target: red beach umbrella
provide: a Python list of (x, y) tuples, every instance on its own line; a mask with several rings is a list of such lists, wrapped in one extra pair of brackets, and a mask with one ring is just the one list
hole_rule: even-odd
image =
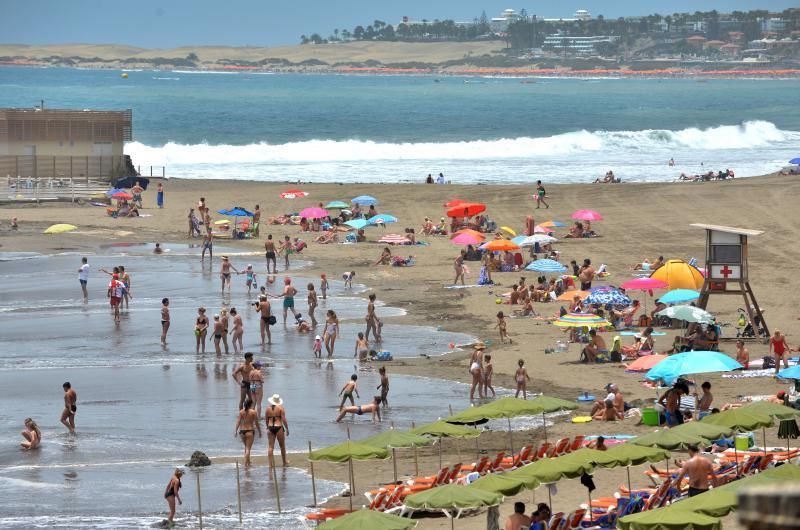
[(284, 199), (291, 199), (307, 197), (310, 194), (306, 192), (301, 190), (288, 190), (280, 194), (280, 197)]
[(462, 204), (452, 207), (446, 211), (446, 215), (451, 218), (462, 217), (471, 217), (480, 213), (486, 210), (486, 205), (479, 203), (462, 203)]

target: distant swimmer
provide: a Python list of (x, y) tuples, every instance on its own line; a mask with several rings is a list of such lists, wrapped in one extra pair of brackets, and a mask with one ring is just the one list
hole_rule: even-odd
[(62, 386), (64, 393), (64, 407), (60, 420), (63, 425), (68, 428), (70, 433), (75, 433), (75, 416), (77, 409), (77, 395), (74, 389), (72, 389), (70, 382), (65, 382)]
[(41, 432), (35, 421), (31, 418), (26, 418), (24, 421), (25, 429), (21, 433), (25, 441), (20, 443), (21, 448), (24, 450), (32, 450), (38, 448), (40, 444), (42, 436)]
[(374, 396), (373, 401), (369, 404), (366, 405), (350, 406), (343, 408), (336, 419), (337, 422), (341, 422), (345, 415), (348, 414), (362, 415), (365, 413), (371, 413), (372, 417), (372, 422), (375, 423), (377, 417), (377, 422), (381, 422), (380, 406), (381, 402), (381, 396)]
[(670, 158), (668, 162), (668, 166), (671, 167), (673, 167), (675, 164), (675, 162), (673, 158)]

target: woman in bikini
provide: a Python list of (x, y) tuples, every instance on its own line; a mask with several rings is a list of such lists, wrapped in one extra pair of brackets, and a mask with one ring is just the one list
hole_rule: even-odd
[(339, 330), (339, 322), (336, 313), (332, 310), (328, 310), (326, 316), (326, 325), (323, 340), (328, 354), (328, 358), (332, 358), (334, 351), (335, 341), (338, 336)]
[(20, 443), (21, 448), (24, 450), (29, 450), (36, 449), (40, 444), (42, 437), (41, 431), (35, 421), (30, 418), (26, 418), (24, 421), (25, 430), (20, 433), (26, 441)]
[(265, 412), (267, 431), (268, 429), (268, 458), (270, 467), (274, 467), (274, 449), (275, 441), (278, 441), (280, 448), (283, 465), (285, 467), (291, 463), (286, 460), (285, 437), (289, 435), (289, 430), (284, 407), (283, 406), (283, 401), (278, 394), (274, 394), (268, 400), (268, 406)]
[(307, 299), (308, 309), (308, 315), (310, 318), (312, 327), (316, 327), (318, 323), (315, 317), (315, 310), (318, 304), (317, 294), (313, 283), (309, 282), (307, 287), (308, 291)]
[(367, 309), (367, 314), (365, 318), (366, 322), (366, 330), (365, 335), (367, 340), (369, 339), (370, 331), (371, 329), (376, 342), (381, 342), (380, 327), (380, 322), (375, 311), (375, 305), (376, 295), (373, 293), (369, 295), (369, 301)]
[(261, 369), (263, 365), (260, 361), (253, 362), (253, 370), (252, 368), (249, 375), (250, 389), (250, 393), (256, 409), (257, 417), (261, 419), (261, 413), (263, 397), (263, 387), (264, 381)]
[(260, 295), (259, 300), (255, 305), (255, 311), (260, 314), (260, 331), (263, 346), (265, 343), (265, 336), (267, 340), (265, 344), (271, 344), (270, 317), (271, 319), (271, 306), (266, 295)]
[[(250, 456), (255, 437), (255, 430), (258, 430), (259, 438), (262, 435), (257, 413), (256, 411), (252, 410), (253, 402), (249, 397), (244, 401), (244, 408), (239, 411), (234, 431), (234, 437), (240, 436), (244, 445), (244, 465), (249, 467), (251, 463)], [(252, 370), (250, 375), (252, 376)]]
[(233, 329), (231, 332), (234, 351), (237, 355), (243, 351), (243, 324), (242, 319), (235, 307), (230, 308), (230, 314), (233, 318)]
[(223, 330), (222, 323), (220, 320), (220, 315), (217, 314), (213, 316), (214, 325), (213, 323), (213, 338), (215, 349), (216, 354), (220, 356), (221, 352), (220, 344), (223, 334)]
[(369, 341), (365, 337), (363, 332), (358, 332), (358, 337), (355, 344), (355, 349), (354, 358), (358, 357), (359, 362), (366, 362), (369, 358)]
[(183, 503), (180, 497), (179, 491), (182, 487), (181, 478), (184, 474), (182, 470), (176, 468), (165, 490), (164, 496), (168, 504), (169, 510), (168, 518), (166, 522), (168, 527), (172, 527), (176, 509), (176, 499), (179, 505)]
[(464, 266), (464, 261), (466, 254), (466, 250), (461, 250), (460, 254), (455, 258), (454, 262), (455, 278), (453, 284), (458, 285), (459, 277), (463, 286), (465, 273)]
[(479, 343), (474, 346), (474, 350), (471, 357), (470, 362), (469, 371), (472, 377), (472, 382), (470, 390), (470, 400), (474, 399), (475, 388), (478, 389), (479, 398), (484, 398), (483, 385), (483, 379), (482, 372), (484, 344)]
[(222, 263), (220, 275), (221, 281), (222, 292), (224, 293), (226, 284), (227, 284), (229, 293), (231, 288), (231, 269), (239, 275), (239, 272), (232, 264), (227, 256), (222, 256)]
[(196, 319), (195, 333), (196, 337), (196, 353), (201, 353), (205, 353), (205, 341), (209, 324), (208, 318), (205, 316), (206, 310), (203, 306), (198, 309), (198, 316)]
[(527, 382), (530, 378), (524, 365), (524, 360), (520, 359), (518, 361), (518, 368), (515, 373), (516, 390), (515, 397), (516, 398), (520, 397), (519, 396), (521, 392), (523, 396), (523, 399), (527, 399)]

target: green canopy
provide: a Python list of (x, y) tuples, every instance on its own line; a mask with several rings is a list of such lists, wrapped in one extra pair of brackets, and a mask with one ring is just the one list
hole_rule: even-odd
[(594, 466), (591, 462), (581, 456), (570, 452), (570, 454), (555, 458), (548, 458), (542, 459), (511, 472), (506, 473), (507, 476), (524, 481), (529, 489), (537, 486), (532, 481), (537, 481), (541, 483), (553, 483), (558, 481), (563, 478), (576, 478), (581, 476), (585, 473), (591, 472)]
[(549, 413), (564, 410), (574, 410), (578, 408), (576, 404), (572, 402), (558, 398), (542, 395), (527, 401), (541, 407), (545, 412)]
[(672, 450), (680, 449), (684, 450), (690, 445), (708, 445), (709, 443), (707, 439), (697, 435), (686, 432), (673, 432), (677, 429), (666, 429), (662, 430), (657, 430), (652, 432), (635, 438), (628, 441), (628, 443), (641, 446), (656, 447), (663, 449)]
[(456, 511), (461, 509), (475, 508), (498, 505), (503, 501), (503, 495), (477, 488), (456, 484), (449, 484), (407, 496), (404, 502), (406, 506), (416, 509)]
[(533, 489), (539, 486), (539, 480), (532, 478), (525, 480), (519, 478), (515, 478), (508, 473), (493, 473), (483, 476), (468, 486), (508, 496), (512, 496), (517, 494), (524, 489)]
[(425, 446), (434, 443), (432, 439), (406, 431), (391, 429), (358, 441), (362, 444), (382, 448), (408, 448), (416, 446)]
[(594, 462), (602, 467), (611, 467), (639, 465), (648, 462), (658, 462), (666, 459), (670, 456), (669, 452), (663, 449), (655, 447), (648, 447), (626, 443), (613, 446), (605, 451), (596, 451)]
[(484, 420), (502, 418), (508, 418), (525, 415), (537, 415), (544, 412), (542, 406), (534, 405), (532, 400), (527, 400), (511, 397), (504, 397), (481, 406), (475, 407), (471, 407), (452, 416), (445, 419), (445, 421), (453, 423), (472, 423)]
[(780, 420), (797, 418), (800, 414), (800, 412), (794, 408), (779, 404), (766, 401), (758, 401), (739, 408), (739, 410), (758, 415), (764, 415), (776, 418)]
[(384, 459), (388, 458), (388, 451), (384, 448), (376, 447), (372, 445), (347, 440), (347, 441), (325, 448), (310, 452), (309, 459), (313, 461), (327, 461), (340, 463), (355, 460)]
[(701, 422), (693, 421), (671, 428), (668, 432), (676, 434), (701, 437), (710, 440), (715, 440), (731, 436), (734, 431), (732, 428), (722, 425), (718, 425)]
[(722, 526), (719, 519), (698, 513), (676, 509), (651, 510), (622, 517), (617, 523), (617, 528), (621, 530), (721, 530)]
[(366, 509), (362, 509), (326, 522), (316, 528), (327, 530), (405, 530), (416, 526), (418, 522), (409, 519), (373, 510)]
[(726, 426), (739, 431), (749, 431), (758, 428), (772, 426), (773, 422), (772, 417), (762, 414), (756, 414), (748, 411), (744, 408), (736, 408), (715, 414), (711, 414), (702, 419), (701, 422), (709, 424)]
[(425, 435), (437, 437), (444, 437), (465, 438), (478, 437), (481, 433), (475, 429), (452, 424), (441, 420), (412, 429), (408, 432), (418, 435)]

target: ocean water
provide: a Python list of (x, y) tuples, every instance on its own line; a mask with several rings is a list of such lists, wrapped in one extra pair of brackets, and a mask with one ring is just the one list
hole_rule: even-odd
[[(31, 107), (42, 99), (51, 108), (133, 108), (135, 140), (125, 147), (137, 166), (165, 165), (169, 176), (189, 178), (226, 178), (270, 181), (417, 182), (441, 171), (454, 183), (526, 183), (539, 178), (549, 182), (587, 182), (611, 169), (626, 181), (670, 181), (680, 174), (731, 168), (741, 177), (773, 172), (798, 155), (800, 136), (800, 79), (582, 79), (310, 75), (217, 74), (184, 72), (133, 71), (123, 80), (118, 71), (0, 67), (0, 106)], [(666, 166), (671, 157), (676, 167)]]

